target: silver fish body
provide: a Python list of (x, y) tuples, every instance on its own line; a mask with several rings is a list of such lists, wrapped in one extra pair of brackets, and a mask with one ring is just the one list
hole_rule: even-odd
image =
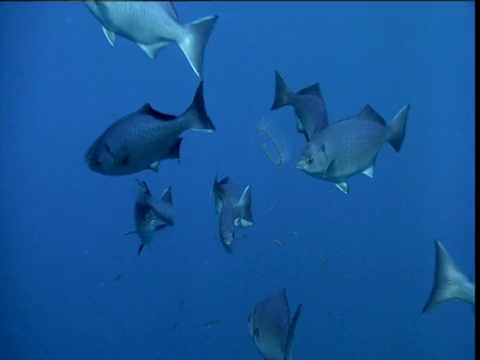
[(319, 133), (328, 126), (328, 116), (325, 103), (318, 82), (295, 93), (289, 88), (277, 70), (275, 73), (275, 95), (273, 104), (270, 110), (275, 110), (288, 105), (293, 106), (297, 121), (297, 132), (304, 134), (307, 141), (311, 140), (315, 132)]
[(100, 22), (105, 35), (110, 44), (114, 46), (116, 39), (116, 35), (129, 39), (138, 45), (150, 58), (154, 59), (160, 51), (172, 42), (176, 42), (185, 54), (192, 68), (198, 76), (202, 77), (204, 51), (211, 33), (218, 19), (216, 15), (203, 18), (188, 24), (182, 24), (171, 1), (85, 1), (86, 5), (91, 12)]
[(203, 83), (201, 82), (198, 88), (193, 101), (189, 108), (180, 116), (165, 114), (155, 110), (147, 103), (137, 111), (120, 119), (107, 128), (93, 143), (85, 155), (85, 161), (92, 171), (106, 175), (126, 175), (149, 169), (158, 172), (158, 166), (161, 160), (168, 159), (179, 159), (180, 145), (183, 139), (178, 136), (187, 129), (194, 129), (214, 132), (215, 128), (204, 107), (203, 90)]
[(306, 144), (296, 164), (297, 169), (305, 172), (311, 176), (335, 183), (340, 190), (348, 193), (347, 179), (362, 172), (369, 177), (373, 177), (374, 164), (378, 153), (385, 143), (389, 142), (395, 150), (399, 152), (403, 142), (408, 113), (409, 105), (402, 108), (391, 123), (387, 126), (384, 120), (368, 104), (358, 115), (342, 120), (330, 125), (319, 133), (315, 134), (311, 141)]
[(291, 360), (292, 356), (292, 346), (295, 328), (297, 324), (301, 311), (302, 304), (298, 305), (292, 319), (290, 316), (290, 311), (286, 295), (286, 290), (282, 289), (279, 293), (268, 297), (258, 303), (248, 317), (248, 322), (249, 332), (257, 348), (265, 360)]

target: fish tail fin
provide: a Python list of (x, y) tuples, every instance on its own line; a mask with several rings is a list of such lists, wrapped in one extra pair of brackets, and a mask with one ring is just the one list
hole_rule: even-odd
[(438, 304), (451, 300), (463, 300), (475, 304), (475, 285), (470, 282), (464, 274), (460, 272), (442, 244), (438, 241), (435, 241), (436, 255), (436, 259), (434, 281), (432, 289), (429, 298), (422, 311), (423, 314)]
[(212, 31), (218, 19), (218, 15), (213, 15), (192, 22), (185, 25), (187, 31), (187, 35), (177, 43), (185, 55), (195, 73), (201, 78), (203, 70), (203, 61), (205, 48), (207, 44)]
[(302, 304), (299, 304), (297, 307), (294, 315), (288, 329), (286, 347), (285, 355), (284, 359), (287, 360), (291, 360), (292, 356), (291, 355), (292, 343), (293, 345), (294, 332), (299, 318), (301, 313)]
[(239, 210), (239, 212), (236, 217), (234, 221), (235, 226), (247, 227), (253, 225), (253, 220), (251, 208), (251, 187), (249, 184), (245, 189), (239, 201), (237, 206)]
[(294, 94), (291, 90), (287, 85), (282, 77), (276, 69), (275, 74), (275, 94), (274, 101), (271, 107), (271, 111), (283, 107), (283, 106), (291, 104), (292, 98)]
[(388, 141), (395, 151), (399, 152), (401, 148), (404, 139), (407, 120), (408, 115), (410, 107), (410, 105), (406, 105), (400, 110), (394, 118), (392, 122), (388, 125), (389, 131), (389, 139)]
[(193, 129), (202, 130), (210, 132), (215, 131), (216, 129), (212, 121), (208, 115), (205, 106), (204, 100), (203, 81), (201, 81), (198, 86), (193, 100), (189, 107), (182, 116), (186, 121), (189, 125), (189, 128)]

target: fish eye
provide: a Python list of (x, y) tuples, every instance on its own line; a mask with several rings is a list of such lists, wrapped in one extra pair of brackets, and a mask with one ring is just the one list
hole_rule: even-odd
[(307, 156), (306, 159), (306, 163), (309, 164), (313, 163), (313, 157), (311, 156)]

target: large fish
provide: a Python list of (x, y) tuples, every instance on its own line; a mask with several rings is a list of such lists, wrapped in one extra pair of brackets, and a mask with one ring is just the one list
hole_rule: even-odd
[(324, 100), (321, 93), (318, 82), (295, 93), (289, 88), (277, 70), (275, 73), (275, 98), (271, 110), (275, 110), (287, 105), (292, 105), (294, 109), (297, 121), (297, 132), (304, 134), (307, 141), (310, 140), (315, 132), (319, 132), (328, 126), (328, 117)]
[(204, 51), (211, 33), (219, 16), (209, 16), (187, 24), (182, 24), (179, 20), (172, 1), (167, 1), (86, 1), (85, 3), (94, 16), (100, 21), (104, 33), (110, 44), (114, 46), (117, 35), (127, 38), (137, 44), (150, 58), (154, 59), (160, 51), (172, 42), (176, 42), (182, 50), (196, 74), (201, 78), (203, 66)]
[(430, 295), (422, 311), (424, 313), (441, 303), (449, 301), (466, 301), (475, 304), (475, 284), (469, 281), (465, 275), (459, 270), (449, 255), (444, 247), (439, 241), (435, 241), (436, 259), (434, 281)]
[(216, 176), (212, 190), (215, 200), (215, 207), (216, 211), (219, 215), (219, 233), (222, 244), (227, 252), (231, 254), (236, 237), (236, 228), (245, 228), (253, 225), (253, 220), (251, 208), (251, 189), (250, 185), (245, 188), (241, 196), (239, 198), (236, 191), (236, 186), (232, 183), (228, 177), (218, 181)]
[(368, 105), (355, 116), (342, 120), (330, 125), (319, 133), (315, 133), (313, 137), (305, 146), (296, 164), (297, 169), (305, 172), (310, 176), (332, 182), (344, 193), (348, 193), (347, 179), (357, 174), (362, 173), (372, 178), (376, 158), (383, 145), (387, 142), (393, 147), (396, 152), (400, 151), (404, 138), (407, 119), (410, 105), (405, 106), (400, 110), (391, 123), (387, 125), (383, 118)]
[(120, 119), (107, 128), (101, 136), (95, 140), (85, 155), (85, 161), (91, 170), (106, 175), (126, 175), (149, 169), (157, 172), (160, 161), (166, 159), (180, 159), (179, 149), (182, 139), (178, 136), (187, 129), (205, 130), (210, 132), (216, 130), (205, 109), (203, 93), (203, 82), (200, 82), (193, 100), (188, 109), (180, 116), (165, 114), (153, 109), (149, 103), (145, 104), (139, 110)]
[(138, 234), (141, 241), (138, 251), (139, 256), (143, 250), (145, 245), (150, 244), (156, 231), (163, 229), (168, 226), (173, 226), (175, 213), (173, 209), (171, 187), (167, 187), (161, 196), (160, 201), (156, 201), (153, 197), (145, 181), (137, 181), (140, 187), (140, 191), (134, 206), (134, 215), (136, 230), (125, 233), (125, 235), (134, 234)]
[(291, 317), (286, 295), (286, 289), (282, 289), (278, 294), (268, 297), (257, 304), (252, 312), (248, 317), (249, 332), (253, 339), (255, 344), (265, 360), (292, 360), (292, 344), (296, 325), (300, 316), (302, 304), (298, 305), (292, 319)]

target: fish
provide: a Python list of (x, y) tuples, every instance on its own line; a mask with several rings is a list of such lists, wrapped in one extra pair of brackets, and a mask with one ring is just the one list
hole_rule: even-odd
[(248, 317), (248, 322), (249, 332), (257, 348), (265, 360), (292, 360), (292, 347), (295, 329), (301, 313), (302, 303), (298, 305), (292, 319), (284, 287), (279, 293), (268, 297), (258, 303)]
[(321, 131), (328, 126), (328, 116), (325, 103), (318, 82), (295, 93), (289, 88), (278, 71), (275, 71), (275, 94), (274, 101), (271, 107), (271, 111), (278, 109), (287, 105), (293, 106), (297, 121), (297, 132), (303, 134), (308, 142), (313, 137), (314, 133)]
[(215, 127), (206, 110), (204, 102), (203, 80), (198, 86), (193, 101), (184, 113), (178, 116), (162, 113), (156, 110), (148, 103), (144, 105), (138, 110), (118, 120), (108, 127), (92, 144), (85, 154), (84, 159), (90, 170), (104, 175), (117, 176), (133, 174), (147, 169), (157, 172), (161, 161), (167, 159), (180, 159), (180, 146), (183, 139), (180, 134), (189, 129), (200, 130), (211, 132), (215, 131)]
[(396, 152), (400, 152), (405, 136), (406, 126), (410, 105), (404, 106), (397, 114), (388, 126), (385, 121), (370, 105), (366, 105), (357, 115), (333, 123), (319, 133), (315, 133), (313, 137), (305, 146), (296, 162), (296, 168), (313, 177), (332, 182), (343, 192), (348, 194), (349, 190), (347, 180), (354, 175), (362, 173), (373, 179), (376, 158), (383, 145), (387, 142), (393, 147)]
[(219, 215), (224, 202), (234, 204), (238, 202), (237, 188), (235, 184), (231, 181), (229, 177), (226, 177), (218, 181), (218, 173), (215, 178), (211, 193), (214, 197), (215, 207), (217, 213)]
[(134, 205), (134, 217), (136, 230), (125, 233), (125, 235), (138, 234), (141, 241), (137, 254), (140, 255), (144, 249), (145, 245), (149, 245), (153, 239), (155, 233), (160, 230), (164, 229), (168, 226), (174, 226), (174, 220), (175, 212), (173, 208), (172, 197), (172, 190), (170, 185), (164, 191), (159, 201), (156, 201), (153, 197), (145, 181), (141, 181), (137, 180), (140, 190)]
[(475, 284), (469, 280), (458, 268), (440, 241), (436, 240), (435, 242), (436, 258), (434, 278), (434, 282), (428, 299), (421, 313), (425, 313), (437, 305), (449, 301), (463, 301), (475, 304)]
[(187, 24), (181, 23), (172, 1), (85, 1), (87, 7), (97, 20), (101, 23), (103, 32), (111, 46), (115, 45), (117, 35), (132, 41), (140, 47), (150, 59), (155, 59), (159, 52), (174, 41), (183, 52), (196, 75), (201, 78), (203, 71), (204, 53), (209, 39), (218, 19), (217, 15), (208, 16)]
[(215, 209), (219, 216), (219, 234), (223, 247), (228, 253), (232, 252), (234, 243), (236, 238), (236, 228), (245, 228), (253, 225), (253, 219), (251, 207), (251, 185), (247, 186), (239, 198), (236, 192), (236, 186), (232, 183), (228, 177), (218, 181), (216, 175), (212, 190), (215, 200)]

